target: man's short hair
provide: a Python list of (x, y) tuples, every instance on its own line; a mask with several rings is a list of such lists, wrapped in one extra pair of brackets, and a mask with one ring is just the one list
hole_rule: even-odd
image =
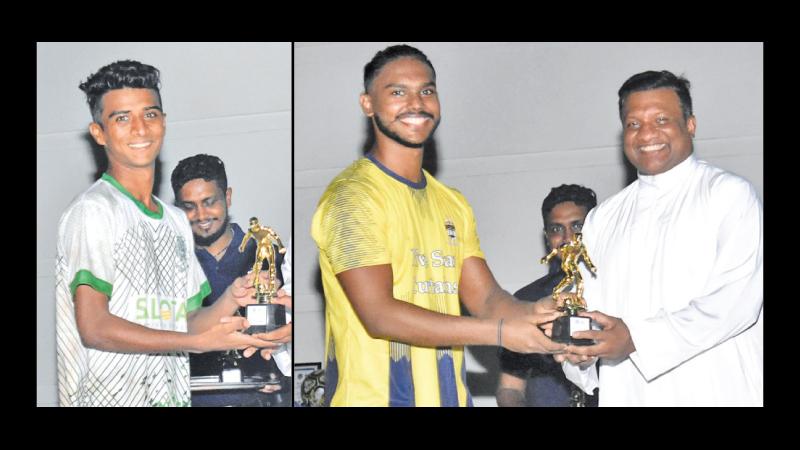
[(690, 93), (690, 83), (685, 77), (679, 77), (668, 71), (663, 70), (661, 71), (647, 71), (634, 75), (624, 82), (618, 92), (619, 99), (618, 103), (620, 119), (624, 121), (624, 111), (625, 102), (630, 94), (635, 92), (644, 91), (662, 88), (668, 88), (674, 90), (679, 98), (681, 105), (684, 121), (693, 115), (692, 108), (692, 101)]
[(89, 76), (87, 80), (78, 86), (86, 95), (90, 110), (94, 121), (102, 126), (103, 97), (108, 91), (126, 88), (141, 88), (150, 89), (155, 92), (159, 107), (162, 107), (160, 92), (160, 72), (155, 67), (132, 60), (123, 60), (112, 63), (101, 68), (95, 73)]
[(544, 223), (546, 224), (550, 213), (555, 206), (561, 203), (570, 201), (578, 205), (586, 208), (587, 213), (598, 204), (595, 192), (591, 189), (575, 184), (563, 184), (559, 186), (552, 188), (550, 192), (545, 198), (542, 205), (542, 214)]
[(179, 199), (179, 193), (182, 187), (188, 182), (195, 179), (202, 179), (208, 182), (214, 181), (224, 194), (227, 189), (227, 178), (224, 164), (222, 160), (215, 156), (204, 154), (199, 154), (181, 160), (171, 174), (171, 183), (174, 193), (175, 199)]
[(436, 72), (431, 62), (423, 52), (413, 47), (406, 45), (394, 45), (380, 51), (374, 56), (370, 62), (365, 65), (364, 70), (364, 88), (367, 93), (372, 82), (378, 75), (381, 69), (387, 64), (397, 59), (404, 58), (414, 58), (427, 65), (430, 69), (432, 73), (434, 82), (436, 78)]

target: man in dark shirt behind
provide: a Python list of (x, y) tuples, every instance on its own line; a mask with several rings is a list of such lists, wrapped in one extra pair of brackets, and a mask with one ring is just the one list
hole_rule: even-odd
[[(502, 348), (500, 354), (501, 375), (496, 395), (498, 406), (527, 406), (544, 407), (597, 406), (597, 395), (588, 396), (566, 379), (560, 365), (550, 355), (516, 353)], [(574, 184), (555, 187), (543, 201), (542, 213), (545, 226), (544, 231), (549, 251), (572, 239), (574, 234), (581, 231), (586, 215), (597, 203), (596, 194), (590, 189)], [(559, 269), (560, 261), (555, 257), (550, 263), (548, 274), (517, 291), (513, 296), (521, 300), (534, 301), (552, 295), (553, 288), (565, 277)]]
[[(204, 307), (213, 304), (231, 282), (251, 270), (255, 258), (256, 242), (250, 239), (242, 253), (237, 250), (246, 234), (239, 225), (230, 221), (228, 210), (231, 204), (232, 188), (228, 186), (224, 163), (216, 156), (200, 154), (181, 160), (171, 174), (171, 183), (174, 191), (176, 205), (186, 213), (194, 235), (195, 253), (211, 286), (212, 292), (203, 301)], [(280, 398), (286, 400), (275, 403), (276, 397), (267, 395), (280, 388), (279, 384), (267, 385), (264, 391), (230, 391), (226, 393), (206, 393), (202, 395), (192, 394), (192, 406), (286, 406), (290, 404), (290, 396), (285, 393)], [(191, 376), (220, 375), (224, 351), (190, 355)], [(274, 362), (255, 356), (238, 360), (243, 377), (256, 374), (266, 376), (273, 374), (281, 376)], [(284, 256), (276, 251), (275, 267), (277, 280), (283, 285), (281, 267)], [(264, 269), (268, 269), (268, 261), (264, 260)]]

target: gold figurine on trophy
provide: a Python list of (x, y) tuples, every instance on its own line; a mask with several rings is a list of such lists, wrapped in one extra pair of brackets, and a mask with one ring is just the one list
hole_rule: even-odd
[[(253, 285), (256, 289), (256, 297), (261, 301), (262, 296), (269, 303), (276, 295), (276, 291), (275, 246), (277, 246), (279, 254), (285, 254), (286, 250), (277, 234), (272, 228), (261, 226), (257, 218), (253, 216), (250, 220), (250, 226), (239, 247), (239, 253), (244, 252), (247, 242), (252, 238), (257, 242), (256, 257), (252, 272), (254, 273), (254, 280)], [(267, 260), (269, 265), (268, 280), (266, 287), (260, 282), (259, 275), (264, 260)]]
[[(586, 309), (586, 302), (583, 297), (584, 287), (583, 279), (578, 266), (579, 262), (583, 260), (592, 273), (596, 274), (597, 270), (590, 258), (586, 248), (582, 241), (582, 233), (575, 233), (573, 238), (552, 251), (540, 260), (541, 265), (548, 263), (554, 256), (558, 255), (561, 261), (561, 269), (566, 276), (553, 290), (553, 298), (559, 311), (567, 311), (567, 316), (558, 318), (554, 323), (552, 333), (552, 339), (557, 342), (570, 343), (578, 345), (591, 345), (591, 340), (585, 339), (573, 339), (570, 334), (574, 331), (583, 331), (591, 329), (591, 320), (587, 317), (578, 316), (577, 313)], [(563, 292), (574, 284), (576, 288), (575, 292)]]
[(540, 260), (541, 265), (549, 262), (554, 256), (558, 254), (561, 261), (561, 268), (566, 276), (553, 290), (553, 298), (557, 304), (560, 302), (558, 294), (568, 288), (574, 283), (576, 287), (576, 293), (567, 293), (562, 310), (580, 310), (586, 308), (586, 303), (583, 297), (584, 285), (583, 280), (578, 265), (582, 258), (589, 269), (596, 274), (596, 268), (590, 258), (582, 241), (582, 233), (576, 233), (571, 240), (554, 249), (547, 255)]
[[(270, 331), (286, 324), (285, 317), (285, 309), (283, 305), (272, 303), (272, 299), (276, 297), (277, 289), (275, 246), (279, 254), (285, 254), (286, 250), (276, 232), (271, 228), (260, 225), (257, 217), (251, 217), (250, 226), (239, 247), (239, 251), (243, 252), (249, 240), (254, 239), (257, 244), (254, 265), (252, 271), (254, 275), (253, 286), (256, 290), (255, 297), (259, 303), (247, 305), (246, 310), (246, 317), (251, 326), (248, 330), (249, 333), (261, 333)], [(259, 275), (265, 259), (268, 263), (268, 280), (266, 284), (261, 282)]]

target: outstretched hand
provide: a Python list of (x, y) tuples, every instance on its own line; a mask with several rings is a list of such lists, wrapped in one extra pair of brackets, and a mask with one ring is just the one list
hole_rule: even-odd
[[(517, 318), (512, 318), (505, 320), (500, 331), (500, 339), (502, 346), (512, 351), (520, 353), (558, 353), (563, 351), (566, 346), (555, 342), (548, 338), (549, 333), (548, 327), (552, 327), (552, 321), (561, 316), (562, 313), (554, 311), (548, 313), (532, 314)], [(547, 329), (544, 331), (540, 328)]]
[[(267, 348), (261, 347), (250, 347), (244, 350), (243, 354), (246, 358), (252, 356), (256, 351), (260, 351), (260, 355), (266, 360), (271, 359), (272, 353), (278, 350), (283, 343), (291, 342), (293, 326), (291, 322), (286, 325), (266, 333), (255, 334), (254, 336), (258, 337), (263, 340), (273, 343), (274, 345)], [(276, 297), (272, 299), (272, 303), (276, 304), (280, 304), (291, 310), (293, 305), (292, 298), (284, 289), (278, 289)]]
[(261, 347), (273, 345), (271, 341), (252, 336), (241, 332), (250, 326), (245, 317), (229, 316), (221, 318), (219, 323), (204, 332), (197, 335), (198, 348), (200, 352), (228, 350), (235, 349), (245, 349), (251, 347)]
[(598, 358), (584, 355), (579, 355), (572, 353), (568, 353), (565, 351), (564, 353), (556, 354), (554, 356), (555, 361), (560, 363), (564, 361), (567, 361), (574, 365), (576, 365), (583, 369), (587, 368), (596, 362)]
[(249, 347), (243, 351), (243, 355), (248, 358), (253, 355), (256, 351), (260, 350), (262, 358), (269, 360), (271, 357), (272, 352), (276, 351), (282, 345), (292, 340), (292, 331), (293, 327), (292, 322), (279, 328), (266, 333), (262, 333), (254, 334), (253, 337), (256, 337), (262, 341), (268, 343), (268, 345), (264, 345)]
[[(257, 303), (255, 296), (255, 289), (253, 286), (254, 276), (253, 272), (248, 272), (246, 275), (236, 278), (232, 284), (228, 288), (232, 297), (239, 307), (244, 307), (248, 305)], [(269, 280), (267, 272), (261, 271), (259, 274), (260, 283), (267, 284)]]
[(287, 294), (285, 290), (281, 288), (277, 291), (276, 296), (272, 301), (273, 303), (278, 304), (284, 305), (287, 309), (291, 310), (293, 305), (292, 300), (292, 295)]

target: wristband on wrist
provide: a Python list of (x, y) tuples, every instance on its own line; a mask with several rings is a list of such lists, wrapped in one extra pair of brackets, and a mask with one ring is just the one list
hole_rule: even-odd
[(505, 318), (501, 318), (498, 323), (497, 339), (497, 343), (498, 347), (502, 347), (502, 326)]

